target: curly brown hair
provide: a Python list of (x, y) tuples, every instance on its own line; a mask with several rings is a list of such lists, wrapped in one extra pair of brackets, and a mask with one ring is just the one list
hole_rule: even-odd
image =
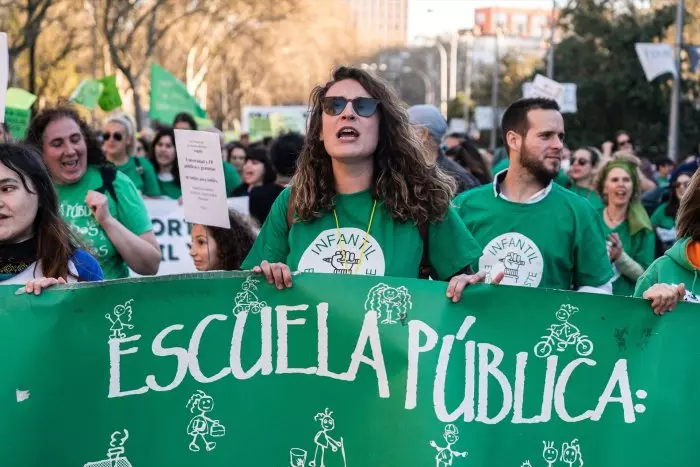
[(331, 86), (339, 81), (351, 79), (357, 81), (372, 97), (379, 100), (379, 141), (373, 157), (373, 175), (371, 187), (372, 198), (382, 201), (395, 220), (402, 222), (411, 221), (417, 224), (426, 224), (432, 221), (442, 220), (448, 211), (456, 186), (455, 181), (434, 164), (429, 162), (428, 151), (409, 122), (407, 110), (389, 84), (364, 70), (352, 67), (340, 67), (332, 74), (332, 79), (323, 86), (316, 87), (311, 93), (309, 123), (305, 145), (299, 158), (298, 168), (291, 182), (295, 193), (294, 206), (300, 221), (309, 222), (334, 209), (336, 190), (331, 160), (320, 138), (322, 126), (322, 112), (321, 101)]
[(222, 228), (218, 227), (204, 226), (207, 231), (209, 236), (214, 240), (217, 246), (216, 269), (220, 270), (231, 271), (238, 270), (255, 242), (255, 234), (251, 226), (244, 218), (234, 211), (229, 210), (230, 229)]

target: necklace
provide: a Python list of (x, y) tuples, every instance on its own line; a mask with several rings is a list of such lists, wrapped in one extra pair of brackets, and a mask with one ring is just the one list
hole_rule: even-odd
[(362, 262), (363, 255), (371, 228), (376, 207), (377, 202), (375, 198), (368, 225), (360, 251), (360, 257), (353, 273), (352, 269), (352, 265), (349, 269), (348, 266), (349, 258), (343, 247), (343, 242), (340, 230), (338, 218), (335, 208), (333, 210), (338, 238), (338, 244), (341, 252), (343, 265), (344, 265), (346, 273), (354, 274), (357, 273)]
[(608, 210), (607, 206), (604, 210), (604, 215), (610, 223), (611, 224), (618, 225), (624, 221), (626, 217), (626, 213), (619, 219), (613, 219), (610, 215), (608, 211)]

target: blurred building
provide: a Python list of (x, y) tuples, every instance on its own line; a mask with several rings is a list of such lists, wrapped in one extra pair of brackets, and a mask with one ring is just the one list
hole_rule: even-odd
[(491, 8), (480, 8), (475, 10), (475, 26), (478, 27), (483, 35), (494, 35), (499, 31), (506, 36), (539, 39), (544, 39), (549, 37), (552, 18), (552, 10), (515, 8), (489, 7)]
[(353, 22), (356, 28), (360, 47), (365, 50), (374, 50), (405, 46), (407, 42), (408, 12), (408, 0), (343, 0), (351, 10)]

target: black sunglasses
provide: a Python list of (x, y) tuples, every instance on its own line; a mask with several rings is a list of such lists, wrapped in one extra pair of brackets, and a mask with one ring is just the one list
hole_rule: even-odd
[(588, 165), (590, 161), (586, 159), (580, 158), (574, 158), (572, 162), (574, 166), (575, 165), (579, 165), (583, 166)]
[(347, 102), (351, 102), (354, 112), (358, 115), (365, 118), (370, 117), (375, 113), (380, 102), (379, 100), (367, 97), (359, 97), (352, 99), (347, 99), (344, 97), (322, 97), (321, 102), (322, 109), (327, 115), (336, 116), (341, 114), (347, 106)]
[(103, 134), (103, 140), (106, 141), (110, 140), (113, 137), (115, 141), (119, 142), (123, 140), (123, 135), (119, 132), (112, 133), (106, 132), (104, 133)]

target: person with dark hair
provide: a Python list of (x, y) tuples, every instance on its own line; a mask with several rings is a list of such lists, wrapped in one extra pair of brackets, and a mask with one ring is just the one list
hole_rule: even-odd
[(626, 160), (617, 158), (609, 162), (602, 168), (598, 179), (597, 190), (605, 205), (601, 213), (604, 231), (608, 244), (608, 256), (614, 267), (616, 273), (613, 284), (613, 294), (618, 295), (629, 296), (633, 295), (635, 283), (655, 258), (655, 236), (649, 217), (640, 202), (641, 184), (637, 169), (634, 164)]
[(134, 156), (138, 158), (142, 158), (142, 159), (147, 157), (150, 144), (146, 137), (141, 136), (141, 137), (136, 138), (136, 142), (134, 152)]
[(12, 138), (11, 139), (11, 134), (10, 130), (8, 126), (5, 122), (1, 122), (0, 125), (0, 143), (10, 143)]
[(269, 159), (267, 148), (259, 143), (249, 147), (247, 153), (244, 164), (242, 177), (243, 183), (233, 190), (232, 197), (244, 196), (248, 196), (253, 189), (264, 185), (274, 183), (276, 179), (276, 173)]
[(67, 107), (45, 108), (30, 122), (27, 141), (41, 152), (58, 194), (61, 215), (74, 230), (82, 236), (83, 240), (99, 260), (106, 279), (128, 278), (130, 268), (136, 273), (142, 275), (152, 275), (157, 273), (161, 258), (160, 248), (153, 232), (151, 221), (141, 196), (129, 178), (107, 162), (96, 140), (86, 124), (73, 108)]
[(247, 153), (247, 146), (244, 146), (242, 143), (236, 142), (229, 146), (228, 151), (228, 162), (235, 168), (239, 175), (239, 177), (242, 176), (243, 167)]
[(656, 171), (657, 173), (655, 179), (658, 187), (663, 187), (669, 185), (669, 178), (672, 174), (675, 167), (675, 163), (668, 158), (663, 158), (656, 162)]
[(682, 164), (672, 173), (670, 180), (670, 197), (668, 201), (661, 204), (653, 213), (651, 217), (651, 222), (661, 242), (664, 251), (672, 246), (676, 240), (676, 216), (680, 205), (680, 201), (687, 190), (690, 183), (691, 178), (697, 169), (697, 165), (692, 163), (690, 164)]
[(102, 148), (108, 161), (115, 165), (119, 171), (127, 175), (141, 193), (148, 197), (160, 197), (161, 193), (155, 170), (150, 162), (133, 156), (134, 129), (130, 120), (124, 115), (116, 115), (107, 119), (104, 127)]
[(29, 148), (10, 144), (0, 144), (0, 284), (24, 284), (27, 292), (39, 294), (41, 290), (56, 284), (81, 281), (99, 281), (103, 279), (103, 273), (97, 261), (88, 253), (78, 247), (78, 242), (59, 214), (58, 199), (49, 174), (39, 154)]
[(176, 115), (173, 122), (173, 129), (194, 130), (198, 130), (198, 126), (196, 121), (192, 115), (185, 112), (183, 112)]
[(231, 227), (228, 229), (194, 224), (191, 231), (192, 244), (190, 250), (190, 254), (197, 270), (201, 272), (220, 270), (227, 271), (239, 270), (243, 261), (248, 254), (255, 240), (255, 233), (249, 224), (235, 211), (229, 210), (229, 218)]
[(574, 152), (572, 159), (570, 174), (571, 181), (567, 186), (571, 191), (583, 197), (589, 201), (596, 211), (602, 210), (604, 206), (603, 202), (595, 189), (595, 178), (597, 171), (598, 164), (600, 163), (602, 156), (598, 149), (594, 147), (582, 147)]
[(239, 141), (242, 146), (247, 149), (248, 148), (250, 144), (249, 135), (248, 133), (244, 133), (240, 135), (240, 137)]
[(456, 147), (460, 145), (464, 142), (468, 140), (466, 133), (449, 133), (445, 138), (444, 143), (447, 149), (448, 150)]
[(449, 149), (445, 153), (446, 157), (454, 161), (469, 172), (473, 176), (477, 179), (480, 185), (490, 183), (492, 179), (490, 172), (483, 157), (477, 148), (468, 140), (464, 140), (459, 144)]
[(423, 141), (429, 152), (429, 161), (438, 165), (443, 171), (454, 179), (457, 184), (456, 195), (469, 189), (479, 185), (479, 181), (465, 169), (455, 162), (447, 158), (440, 145), (447, 130), (447, 123), (437, 107), (430, 105), (425, 104), (412, 106), (408, 110), (410, 123), (417, 128)]
[(607, 257), (602, 227), (598, 215), (588, 201), (553, 182), (559, 172), (564, 144), (564, 122), (557, 102), (542, 98), (526, 98), (514, 102), (506, 109), (502, 122), (502, 130), (510, 161), (510, 167), (498, 174), (491, 185), (470, 190), (455, 200), (463, 220), (480, 244), (485, 246), (478, 264), (479, 271), (492, 275), (499, 272), (505, 272), (503, 284), (610, 294), (613, 271)]
[(628, 152), (634, 154), (635, 152), (634, 143), (629, 133), (623, 130), (618, 130), (615, 135), (613, 147), (613, 153), (620, 151)]
[(177, 200), (181, 199), (182, 193), (175, 141), (174, 130), (169, 128), (159, 130), (156, 134), (151, 145), (148, 157), (156, 170), (161, 192), (166, 197)]
[(429, 277), (450, 281), (446, 296), (454, 301), (460, 300), (464, 286), (484, 280), (483, 276), (471, 275), (469, 266), (480, 254), (479, 247), (451, 206), (455, 182), (429, 159), (426, 149), (409, 122), (409, 117), (396, 93), (389, 84), (372, 74), (355, 67), (339, 67), (325, 85), (316, 87), (312, 93), (307, 137), (291, 184), (277, 199), (249, 255), (241, 267), (263, 273), (269, 283), (280, 289), (292, 286), (292, 271), (403, 277)]
[(636, 284), (634, 296), (650, 300), (653, 311), (657, 314), (662, 314), (673, 309), (678, 301), (700, 303), (700, 281), (698, 281), (698, 272), (700, 272), (700, 171), (696, 171), (692, 177), (688, 186), (681, 200), (677, 215), (677, 222), (676, 229), (678, 236), (678, 241), (661, 257), (654, 261), (639, 279)]

